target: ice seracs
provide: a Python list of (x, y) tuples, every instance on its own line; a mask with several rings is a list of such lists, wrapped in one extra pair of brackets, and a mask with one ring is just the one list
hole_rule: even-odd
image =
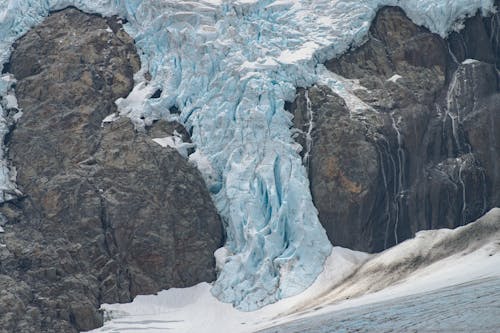
[[(142, 69), (136, 76), (136, 86), (130, 96), (117, 102), (122, 116), (128, 116), (140, 127), (160, 118), (182, 121), (190, 132), (197, 150), (193, 159), (204, 175), (217, 207), (224, 221), (227, 237), (226, 248), (228, 255), (211, 292), (222, 300), (231, 303), (244, 310), (252, 310), (279, 299), (297, 294), (311, 284), (322, 270), (331, 248), (312, 201), (307, 174), (291, 135), (291, 115), (284, 110), (284, 102), (293, 100), (296, 87), (312, 85), (320, 79), (315, 70), (317, 65), (363, 42), (377, 9), (385, 5), (400, 5), (413, 20), (442, 35), (457, 27), (455, 22), (481, 8), (485, 13), (494, 10), (492, 0), (462, 0), (450, 2), (431, 0), (371, 0), (355, 1), (247, 0), (231, 1), (225, 0), (189, 1), (167, 0), (9, 0), (0, 2), (0, 62), (7, 62), (11, 44), (31, 27), (37, 24), (52, 11), (71, 5), (85, 11), (107, 15), (118, 15), (128, 21), (125, 28), (134, 38), (141, 53)], [(5, 162), (2, 158), (0, 181), (5, 189), (11, 187)], [(329, 76), (328, 82), (341, 91), (344, 84)], [(159, 98), (148, 99), (158, 87), (164, 91)], [(180, 115), (173, 115), (168, 111), (173, 105), (180, 110)], [(362, 110), (359, 100), (352, 99), (348, 102)], [(144, 78), (145, 72), (151, 73), (152, 81)]]

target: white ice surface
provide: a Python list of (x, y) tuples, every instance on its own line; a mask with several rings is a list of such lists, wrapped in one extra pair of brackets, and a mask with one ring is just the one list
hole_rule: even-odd
[[(472, 225), (452, 230), (445, 229), (425, 232), (378, 255), (370, 255), (341, 248), (335, 247), (327, 261), (324, 270), (312, 286), (300, 295), (285, 299), (254, 312), (241, 312), (224, 303), (219, 302), (210, 294), (210, 284), (204, 283), (185, 289), (171, 289), (152, 296), (138, 296), (132, 303), (126, 304), (103, 305), (103, 309), (114, 319), (105, 323), (104, 327), (92, 332), (120, 332), (125, 329), (129, 332), (148, 332), (162, 329), (180, 333), (218, 333), (222, 332), (247, 333), (300, 318), (383, 301), (399, 297), (431, 291), (446, 287), (491, 277), (500, 277), (500, 209), (494, 209), (486, 217)], [(412, 258), (431, 248), (447, 251), (441, 260), (424, 264), (408, 274), (400, 274), (392, 270), (385, 272), (385, 276), (375, 274), (363, 277), (369, 284), (390, 276), (394, 279), (392, 283), (380, 291), (345, 300), (348, 294), (339, 299), (332, 291), (353, 288), (350, 293), (355, 294), (356, 284), (350, 286), (350, 279), (343, 280), (359, 268), (367, 266), (396, 265), (407, 258)], [(475, 233), (473, 227), (487, 228), (492, 232), (482, 232), (480, 237), (460, 238), (464, 233)], [(435, 248), (438, 243), (442, 244), (451, 243), (455, 246)], [(366, 292), (365, 284), (361, 283), (358, 291)], [(458, 247), (462, 250), (454, 252)]]
[[(125, 27), (141, 52), (142, 70), (135, 76), (136, 86), (127, 98), (117, 101), (121, 114), (129, 116), (138, 126), (151, 124), (154, 119), (177, 117), (192, 133), (192, 139), (197, 148), (197, 156), (193, 158), (204, 175), (216, 205), (224, 221), (229, 255), (212, 290), (218, 298), (247, 311), (301, 292), (315, 280), (332, 248), (318, 220), (309, 189), (309, 182), (295, 143), (291, 137), (291, 115), (284, 110), (284, 102), (294, 100), (296, 86), (309, 86), (320, 80), (317, 65), (363, 42), (377, 9), (384, 5), (400, 5), (415, 22), (443, 36), (449, 31), (458, 27), (457, 21), (481, 8), (485, 14), (493, 10), (493, 0), (314, 0), (237, 0), (184, 1), (174, 0), (2, 0), (0, 4), (0, 63), (7, 61), (12, 43), (31, 27), (42, 21), (49, 11), (72, 5), (86, 11), (109, 15), (116, 14), (129, 20)], [(339, 91), (345, 90), (346, 101), (360, 110), (364, 108), (349, 92), (343, 81), (328, 76), (328, 83)], [(0, 189), (11, 187), (5, 165), (0, 165)], [(148, 99), (158, 87), (164, 92), (158, 99)], [(175, 105), (181, 112), (180, 116), (170, 114), (169, 109)], [(143, 75), (148, 70), (152, 76), (151, 82), (146, 82)]]
[(119, 115), (116, 113), (112, 113), (103, 119), (102, 122), (101, 126), (104, 126), (104, 124), (113, 122), (119, 119)]

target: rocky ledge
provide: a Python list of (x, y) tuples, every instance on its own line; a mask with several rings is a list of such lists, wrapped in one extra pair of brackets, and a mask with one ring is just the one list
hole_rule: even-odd
[(354, 93), (365, 106), (365, 111), (357, 112), (348, 108), (344, 100), (327, 87), (315, 86), (307, 90), (299, 89), (296, 101), (288, 106), (294, 115), (295, 126), (300, 132), (298, 139), (307, 151), (307, 134), (312, 113), (314, 123), (308, 165), (312, 195), (321, 221), (333, 244), (370, 252), (380, 251), (411, 237), (419, 230), (459, 226), (475, 220), (491, 208), (500, 205), (500, 126), (498, 65), (500, 61), (500, 35), (499, 14), (486, 18), (479, 15), (468, 19), (461, 33), (453, 33), (446, 40), (411, 22), (401, 9), (393, 7), (387, 7), (380, 10), (372, 25), (367, 40), (362, 46), (326, 63), (327, 69), (348, 79), (352, 85)]
[(70, 332), (91, 329), (102, 325), (102, 314), (97, 310), (102, 303), (128, 302), (137, 294), (153, 293), (171, 287), (184, 287), (216, 278), (213, 253), (222, 243), (222, 224), (198, 170), (175, 150), (159, 146), (152, 138), (171, 136), (178, 125), (160, 121), (141, 132), (136, 131), (128, 118), (102, 124), (105, 118), (116, 111), (115, 100), (128, 94), (133, 87), (133, 75), (141, 65), (132, 39), (125, 33), (118, 19), (86, 14), (71, 8), (53, 14), (16, 42), (8, 68), (17, 80), (16, 93), (22, 114), (18, 121), (12, 123), (13, 128), (7, 142), (9, 161), (17, 173), (17, 185), (23, 196), (1, 205), (0, 211), (4, 217), (5, 232), (0, 237), (0, 332)]

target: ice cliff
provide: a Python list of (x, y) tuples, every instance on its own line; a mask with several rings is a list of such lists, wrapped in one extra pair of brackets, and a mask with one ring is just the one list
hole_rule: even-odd
[[(297, 294), (311, 284), (321, 271), (331, 246), (318, 220), (309, 189), (307, 174), (298, 152), (300, 146), (291, 139), (291, 114), (284, 110), (285, 101), (293, 101), (296, 87), (327, 81), (342, 96), (346, 94), (341, 78), (327, 76), (321, 63), (363, 42), (377, 9), (386, 5), (398, 5), (416, 22), (443, 36), (460, 26), (460, 19), (481, 9), (485, 14), (494, 10), (493, 0), (363, 0), (359, 1), (305, 0), (176, 1), (162, 0), (5, 0), (0, 3), (0, 63), (7, 63), (11, 44), (31, 27), (42, 21), (51, 11), (73, 6), (85, 11), (105, 15), (118, 15), (127, 20), (126, 30), (134, 38), (141, 53), (142, 69), (136, 76), (136, 85), (129, 97), (117, 101), (121, 114), (129, 117), (140, 127), (160, 118), (179, 119), (191, 132), (196, 151), (190, 158), (201, 170), (225, 224), (227, 239), (224, 251), (218, 253), (222, 268), (211, 292), (221, 300), (232, 303), (242, 310), (252, 310), (281, 298)], [(0, 159), (0, 182), (4, 200), (14, 193), (15, 187), (5, 161)], [(0, 93), (7, 97), (14, 81), (6, 75), (0, 81)], [(5, 125), (4, 112), (12, 98), (3, 98), (0, 123)], [(160, 98), (148, 99), (158, 88), (162, 91)], [(170, 113), (169, 109), (174, 106), (181, 111), (180, 115)], [(0, 135), (6, 135), (8, 127), (1, 125)], [(145, 72), (152, 74), (151, 83), (144, 79)]]

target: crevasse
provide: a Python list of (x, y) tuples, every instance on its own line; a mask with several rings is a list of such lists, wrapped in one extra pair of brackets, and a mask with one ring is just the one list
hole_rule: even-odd
[[(135, 77), (136, 85), (129, 97), (117, 101), (121, 114), (129, 117), (140, 127), (158, 118), (179, 119), (190, 131), (197, 150), (190, 158), (202, 172), (224, 222), (227, 235), (224, 264), (211, 292), (221, 300), (232, 303), (242, 310), (250, 310), (300, 292), (310, 285), (321, 271), (331, 246), (320, 224), (311, 197), (307, 175), (298, 152), (300, 148), (291, 138), (291, 115), (284, 110), (284, 102), (293, 100), (296, 86), (306, 87), (318, 82), (326, 82), (343, 96), (350, 95), (342, 80), (327, 74), (319, 64), (363, 42), (377, 9), (384, 5), (399, 5), (416, 22), (443, 36), (453, 29), (459, 27), (458, 20), (481, 9), (486, 13), (494, 10), (492, 0), (344, 0), (242, 0), (238, 1), (210, 0), (200, 1), (146, 0), (5, 0), (0, 2), (0, 63), (7, 62), (11, 44), (31, 27), (38, 23), (52, 11), (72, 5), (88, 12), (119, 16), (128, 20), (125, 27), (135, 40), (141, 53), (142, 69)], [(15, 189), (6, 162), (0, 159), (0, 189), (4, 194)], [(13, 80), (0, 81), (1, 94), (6, 95)], [(147, 99), (159, 87), (163, 92), (159, 99)], [(169, 114), (172, 105), (182, 111), (180, 115)], [(144, 74), (148, 70), (153, 78), (150, 83), (145, 82)], [(5, 135), (7, 129), (0, 126), (0, 135)]]

